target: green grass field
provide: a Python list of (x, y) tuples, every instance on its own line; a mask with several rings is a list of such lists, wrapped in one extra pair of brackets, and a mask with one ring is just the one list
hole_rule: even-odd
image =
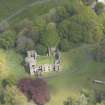
[(4, 0), (0, 0), (0, 20), (1, 20), (13, 14), (17, 11), (19, 10), (30, 3), (32, 3), (38, 0), (7, 0), (9, 1)]
[(105, 63), (98, 63), (93, 60), (89, 52), (88, 51), (92, 49), (87, 47), (86, 47), (82, 47), (80, 48), (72, 49), (70, 52), (66, 53), (63, 54), (63, 59), (62, 63), (64, 62), (65, 67), (64, 68), (66, 67), (62, 73), (58, 73), (57, 76), (52, 76), (52, 78), (48, 78), (48, 81), (50, 85), (52, 88), (52, 98), (50, 102), (46, 105), (63, 105), (63, 103), (67, 98), (68, 97), (73, 97), (73, 99), (78, 99), (79, 95), (80, 95), (80, 91), (84, 88), (88, 90), (89, 89), (94, 89), (92, 88), (100, 89), (104, 89), (104, 86), (102, 85), (94, 85), (92, 81), (96, 79), (105, 81)]
[(39, 56), (37, 59), (37, 65), (48, 64), (53, 64), (54, 62), (54, 57), (52, 55), (51, 57), (47, 56), (48, 57), (44, 56)]

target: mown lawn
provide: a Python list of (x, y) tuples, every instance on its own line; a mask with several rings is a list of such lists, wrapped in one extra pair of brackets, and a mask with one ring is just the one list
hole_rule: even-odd
[(99, 63), (93, 60), (92, 57), (91, 52), (91, 48), (86, 47), (88, 46), (82, 46), (84, 47), (73, 49), (70, 52), (66, 53), (63, 54), (62, 63), (64, 68), (66, 67), (62, 73), (59, 73), (55, 76), (52, 75), (52, 77), (47, 79), (51, 87), (52, 93), (52, 98), (50, 102), (46, 105), (65, 105), (63, 104), (66, 99), (71, 96), (74, 99), (78, 99), (80, 95), (81, 90), (84, 88), (88, 90), (95, 88), (98, 89), (104, 89), (105, 87), (102, 85), (98, 85), (93, 84), (93, 80), (98, 79), (96, 80), (101, 80), (105, 81), (105, 63)]
[(50, 56), (39, 56), (37, 59), (37, 65), (48, 64), (54, 64), (54, 57), (52, 56), (48, 57)]

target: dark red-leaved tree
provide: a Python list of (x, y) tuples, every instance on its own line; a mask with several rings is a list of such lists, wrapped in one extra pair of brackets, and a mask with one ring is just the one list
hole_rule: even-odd
[(26, 78), (22, 79), (19, 83), (19, 87), (20, 89), (28, 98), (30, 101), (31, 99), (38, 105), (43, 105), (50, 100), (50, 94), (47, 82), (43, 79), (39, 78), (35, 79)]

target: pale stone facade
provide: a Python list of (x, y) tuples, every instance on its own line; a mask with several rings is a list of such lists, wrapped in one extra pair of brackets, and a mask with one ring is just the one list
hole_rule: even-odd
[(105, 4), (105, 0), (97, 0), (97, 2), (100, 2)]
[(34, 75), (36, 73), (41, 72), (39, 73), (44, 72), (48, 72), (55, 71), (59, 71), (60, 67), (60, 58), (59, 60), (60, 57), (57, 58), (59, 59), (55, 59), (55, 60), (54, 64), (47, 64), (37, 65), (37, 54), (34, 50), (32, 51), (28, 51), (27, 54), (27, 58), (26, 56), (25, 61), (29, 68), (31, 76), (32, 75)]

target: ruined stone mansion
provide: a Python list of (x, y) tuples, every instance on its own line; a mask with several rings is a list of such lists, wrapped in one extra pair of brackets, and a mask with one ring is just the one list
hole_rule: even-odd
[(55, 71), (59, 71), (60, 70), (61, 56), (60, 52), (58, 51), (55, 52), (55, 59), (53, 64), (43, 64), (41, 65), (37, 64), (38, 55), (37, 55), (36, 51), (32, 50), (33, 51), (27, 51), (27, 57), (25, 59), (26, 64), (28, 67), (30, 71), (30, 74), (33, 75), (37, 73), (48, 72)]

